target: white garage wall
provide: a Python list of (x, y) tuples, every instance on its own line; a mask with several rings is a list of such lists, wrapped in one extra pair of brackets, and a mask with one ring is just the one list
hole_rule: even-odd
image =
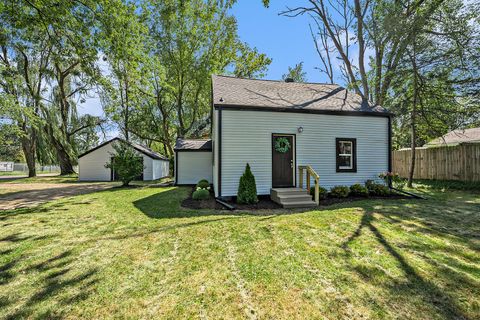
[(79, 159), (79, 180), (86, 181), (110, 181), (111, 177), (111, 172), (109, 168), (105, 168), (105, 164), (110, 162), (110, 158), (111, 158), (115, 151), (111, 143), (110, 143), (85, 155)]
[[(79, 181), (111, 181), (111, 172), (109, 168), (105, 168), (105, 164), (110, 162), (110, 160), (115, 151), (111, 143), (109, 143), (79, 158)], [(144, 154), (137, 151), (138, 155), (143, 157), (144, 169), (144, 180), (154, 180), (168, 175), (168, 161), (155, 160)], [(167, 170), (167, 174), (160, 177), (156, 177), (157, 172), (163, 173), (162, 165), (155, 164), (159, 169), (154, 174), (154, 162), (159, 162), (166, 163)]]
[(175, 182), (178, 184), (196, 184), (199, 180), (203, 179), (207, 179), (211, 184), (213, 180), (212, 151), (204, 152), (191, 152), (179, 151), (175, 153), (177, 157), (176, 161), (178, 168), (174, 169), (179, 171), (176, 176), (178, 180)]
[(154, 159), (153, 162), (153, 180), (160, 179), (168, 176), (169, 174), (169, 161), (160, 160)]
[[(296, 113), (268, 112), (222, 109), (221, 192), (221, 196), (236, 196), (239, 180), (248, 162), (256, 179), (258, 194), (269, 194), (272, 183), (272, 133), (296, 134), (296, 165), (311, 165), (320, 176), (320, 185), (329, 188), (336, 185), (350, 185), (356, 183), (363, 183), (368, 179), (377, 179), (380, 172), (388, 170), (388, 121), (387, 117), (363, 116), (349, 116)], [(336, 173), (336, 149), (335, 140), (337, 138), (357, 138), (357, 173)], [(297, 127), (304, 127), (303, 133), (297, 133)]]

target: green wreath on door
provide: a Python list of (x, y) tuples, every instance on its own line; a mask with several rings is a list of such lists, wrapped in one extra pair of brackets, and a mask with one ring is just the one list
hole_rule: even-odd
[(280, 153), (285, 153), (289, 151), (291, 147), (291, 145), (288, 139), (283, 137), (279, 138), (276, 138), (275, 141), (275, 146), (274, 144), (275, 151), (279, 152)]

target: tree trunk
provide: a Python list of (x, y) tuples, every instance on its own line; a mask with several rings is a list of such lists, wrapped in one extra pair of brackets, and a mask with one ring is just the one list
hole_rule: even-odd
[(61, 172), (61, 176), (62, 175), (76, 174), (73, 168), (73, 163), (72, 159), (68, 153), (63, 146), (59, 142), (55, 142), (55, 147), (57, 155), (57, 159), (58, 159)]
[(22, 137), (22, 147), (23, 151), (26, 161), (28, 169), (28, 176), (31, 177), (35, 177), (36, 175), (36, 150), (35, 133), (32, 133), (30, 139), (26, 137)]
[(413, 57), (411, 57), (413, 70), (413, 103), (411, 117), (411, 158), (407, 186), (411, 188), (413, 185), (414, 172), (415, 168), (416, 144), (416, 118), (417, 114), (418, 92), (418, 83), (416, 58), (415, 45), (415, 40), (414, 38), (413, 51)]

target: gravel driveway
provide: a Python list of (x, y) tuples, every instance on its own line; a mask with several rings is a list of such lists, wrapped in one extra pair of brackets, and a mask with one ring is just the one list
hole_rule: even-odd
[(60, 198), (72, 196), (104, 190), (112, 187), (116, 185), (111, 183), (17, 183), (19, 184), (11, 183), (9, 184), (0, 184), (0, 210), (7, 210), (33, 206)]

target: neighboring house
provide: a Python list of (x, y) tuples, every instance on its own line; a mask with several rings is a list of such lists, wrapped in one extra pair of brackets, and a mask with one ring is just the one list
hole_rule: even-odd
[(144, 168), (142, 176), (138, 179), (147, 181), (159, 179), (169, 175), (169, 160), (165, 157), (153, 151), (146, 147), (135, 143), (129, 142), (119, 138), (115, 138), (101, 144), (79, 156), (78, 164), (79, 168), (79, 180), (86, 181), (112, 181), (116, 179), (114, 170), (105, 167), (106, 164), (111, 162), (115, 152), (113, 147), (113, 143), (118, 142), (124, 142), (129, 144), (138, 153), (139, 157), (142, 157)]
[[(236, 196), (240, 178), (248, 162), (256, 179), (258, 195), (269, 195), (272, 188), (298, 187), (298, 165), (309, 165), (320, 175), (320, 185), (328, 188), (337, 185), (350, 185), (364, 182), (369, 179), (378, 179), (378, 173), (391, 170), (391, 114), (379, 106), (372, 106), (359, 96), (337, 85), (246, 79), (223, 76), (212, 76), (213, 95), (212, 116), (211, 166), (207, 164), (208, 155), (204, 155), (200, 161), (194, 151), (198, 146), (193, 140), (180, 141), (181, 147), (177, 147), (176, 160), (180, 160), (176, 168), (176, 183), (196, 183), (198, 178), (212, 176), (211, 181), (214, 187), (215, 197), (229, 197)], [(190, 178), (188, 169), (195, 172)], [(182, 159), (191, 156), (191, 161)]]
[(435, 139), (425, 144), (424, 147), (443, 146), (450, 146), (457, 145), (463, 143), (480, 143), (480, 128), (471, 128), (469, 129), (460, 129), (449, 132), (443, 136)]

